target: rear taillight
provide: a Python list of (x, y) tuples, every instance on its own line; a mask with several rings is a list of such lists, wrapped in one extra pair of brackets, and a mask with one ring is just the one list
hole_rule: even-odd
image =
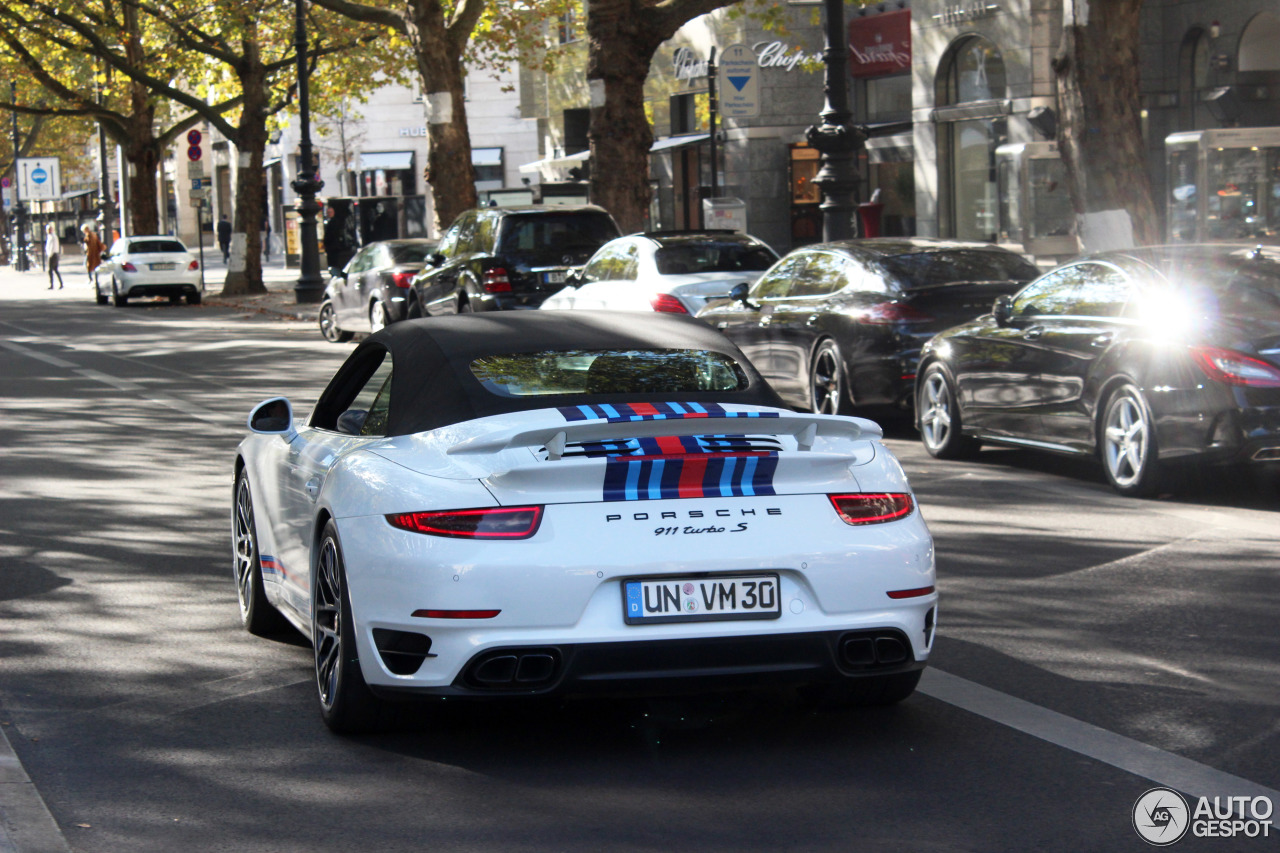
[(907, 304), (898, 302), (884, 302), (869, 306), (863, 309), (855, 315), (858, 321), (865, 324), (878, 325), (885, 325), (901, 323), (926, 323), (935, 320), (932, 316), (918, 310)]
[(136, 272), (137, 268), (130, 262), (126, 262), (122, 264), (121, 270), (127, 272)]
[(403, 289), (412, 287), (412, 281), (416, 273), (409, 271), (404, 272), (396, 272), (392, 273), (392, 279), (395, 287)]
[(198, 260), (192, 260), (188, 266), (188, 270), (194, 271), (199, 269), (199, 264)]
[(837, 513), (844, 522), (851, 525), (860, 525), (886, 522), (907, 516), (912, 512), (914, 504), (911, 495), (903, 493), (858, 493), (856, 494), (833, 494), (829, 497)]
[(650, 301), (652, 307), (655, 312), (687, 314), (688, 312), (684, 305), (673, 295), (664, 293), (654, 295)]
[(1193, 358), (1211, 379), (1230, 385), (1257, 387), (1280, 387), (1280, 369), (1264, 361), (1230, 350), (1216, 347), (1205, 346), (1190, 348)]
[(475, 539), (527, 539), (536, 533), (540, 523), (543, 507), (535, 506), (487, 508), (389, 514), (385, 517), (392, 526), (408, 531), (445, 537)]
[(512, 289), (506, 268), (494, 267), (484, 271), (482, 283), (485, 291), (490, 293), (505, 292), (510, 292)]

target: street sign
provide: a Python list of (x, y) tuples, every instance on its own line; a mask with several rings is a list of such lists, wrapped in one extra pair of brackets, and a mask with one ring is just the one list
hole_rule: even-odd
[(192, 200), (202, 200), (206, 198), (208, 194), (208, 191), (202, 188), (194, 188), (190, 191), (189, 195)]
[(186, 138), (189, 144), (190, 145), (195, 146), (200, 144), (202, 140), (202, 133), (196, 129), (192, 129), (187, 133)]
[(0, 188), (8, 189), (11, 185), (10, 177), (6, 176), (0, 179)]
[(56, 200), (61, 198), (60, 159), (55, 157), (30, 157), (18, 159), (19, 194), (24, 201)]
[(722, 116), (728, 118), (756, 118), (760, 113), (759, 79), (756, 53), (744, 44), (735, 44), (724, 48), (718, 63), (717, 75), (719, 111)]
[(200, 178), (204, 176), (204, 167), (201, 161), (192, 160), (188, 162), (187, 174), (189, 178)]
[(190, 145), (187, 154), (190, 161), (199, 161), (202, 157), (202, 148), (198, 145)]

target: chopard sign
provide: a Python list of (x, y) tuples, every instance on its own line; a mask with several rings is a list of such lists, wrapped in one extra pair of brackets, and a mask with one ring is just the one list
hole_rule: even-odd
[(789, 72), (794, 70), (800, 63), (808, 61), (819, 62), (823, 59), (821, 52), (805, 53), (801, 47), (789, 46), (780, 41), (773, 42), (758, 42), (751, 47), (757, 54), (757, 65), (762, 68), (782, 68)]
[(676, 49), (673, 56), (673, 62), (676, 80), (693, 80), (699, 78), (706, 77), (708, 73), (708, 60), (700, 59), (687, 47), (681, 47)]

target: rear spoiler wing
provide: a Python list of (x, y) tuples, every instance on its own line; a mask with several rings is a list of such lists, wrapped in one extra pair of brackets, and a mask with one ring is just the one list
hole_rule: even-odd
[(560, 460), (567, 444), (649, 437), (703, 435), (726, 432), (793, 436), (800, 451), (811, 451), (818, 437), (854, 440), (880, 439), (883, 431), (874, 422), (862, 419), (828, 415), (763, 411), (751, 417), (744, 411), (695, 417), (679, 417), (626, 421), (592, 420), (566, 424), (558, 414), (556, 422), (513, 433), (508, 430), (495, 431), (458, 442), (447, 449), (447, 454), (488, 454), (519, 447), (546, 447), (549, 461)]

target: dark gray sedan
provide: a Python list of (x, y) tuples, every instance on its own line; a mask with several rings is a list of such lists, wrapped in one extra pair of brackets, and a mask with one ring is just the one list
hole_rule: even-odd
[(330, 270), (330, 278), (318, 316), (320, 332), (330, 342), (342, 342), (350, 340), (356, 332), (370, 333), (408, 317), (413, 296), (412, 279), (421, 270), (435, 250), (438, 241), (431, 239), (399, 239), (372, 243), (359, 250), (341, 270)]

